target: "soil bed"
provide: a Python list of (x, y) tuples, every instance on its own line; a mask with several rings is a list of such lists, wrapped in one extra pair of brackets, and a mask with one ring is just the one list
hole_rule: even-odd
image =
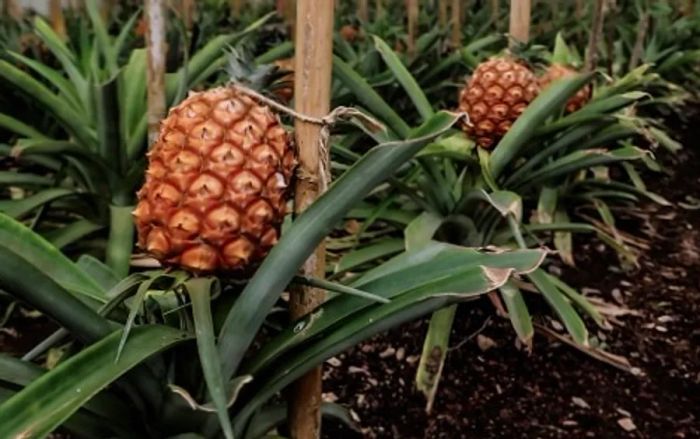
[[(426, 416), (424, 398), (414, 390), (414, 375), (428, 321), (413, 322), (375, 338), (337, 357), (326, 368), (325, 396), (351, 408), (357, 415), (365, 437), (388, 438), (559, 438), (700, 438), (700, 211), (683, 208), (677, 203), (688, 203), (687, 194), (700, 199), (700, 152), (692, 150), (696, 137), (687, 132), (686, 149), (673, 157), (662, 153), (669, 175), (648, 178), (650, 189), (666, 197), (674, 207), (643, 206), (642, 219), (623, 226), (626, 231), (648, 240), (650, 248), (640, 255), (640, 269), (628, 274), (619, 269), (618, 258), (597, 241), (577, 239), (577, 269), (562, 269), (565, 280), (587, 294), (611, 304), (629, 314), (615, 318), (612, 331), (602, 331), (589, 322), (592, 335), (603, 341), (608, 352), (626, 357), (643, 375), (637, 376), (605, 364), (538, 331), (532, 355), (517, 347), (509, 322), (496, 316), (487, 300), (461, 306), (452, 334), (446, 365), (432, 414)], [(332, 439), (361, 436), (341, 426), (327, 422), (324, 436)], [(550, 320), (538, 320), (553, 330)]]

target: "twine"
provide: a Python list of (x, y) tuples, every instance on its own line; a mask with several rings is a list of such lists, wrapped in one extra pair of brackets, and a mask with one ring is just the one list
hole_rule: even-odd
[(386, 128), (375, 119), (355, 108), (342, 106), (337, 107), (323, 117), (315, 117), (298, 112), (237, 82), (231, 82), (230, 87), (247, 96), (280, 112), (287, 114), (300, 121), (321, 126), (318, 142), (318, 150), (321, 157), (319, 163), (318, 176), (312, 175), (306, 170), (299, 168), (299, 178), (318, 183), (320, 192), (324, 192), (329, 185), (331, 177), (330, 172), (330, 156), (329, 152), (330, 128), (340, 121), (350, 121), (354, 119), (371, 131), (380, 131)]

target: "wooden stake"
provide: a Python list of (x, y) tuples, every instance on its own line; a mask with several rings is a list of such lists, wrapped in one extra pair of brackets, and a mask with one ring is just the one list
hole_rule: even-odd
[(185, 25), (186, 29), (191, 30), (194, 24), (196, 11), (196, 4), (195, 0), (181, 0), (181, 14), (183, 22)]
[(23, 10), (21, 4), (16, 0), (5, 0), (2, 6), (2, 14), (8, 16), (17, 21), (22, 19), (23, 14)]
[(529, 40), (531, 13), (531, 0), (511, 0), (510, 21), (509, 33), (511, 38), (511, 47), (518, 43), (526, 44)]
[(369, 0), (358, 0), (357, 3), (357, 15), (359, 19), (360, 20), (365, 23), (369, 21)]
[(410, 59), (416, 56), (416, 44), (418, 20), (419, 13), (418, 4), (418, 0), (406, 0), (407, 20), (407, 52)]
[(157, 138), (161, 119), (164, 117), (166, 109), (166, 101), (164, 79), (165, 81), (166, 45), (164, 4), (162, 0), (146, 0), (145, 5), (146, 22), (147, 70), (147, 103), (148, 137), (149, 145), (153, 144)]
[(438, 20), (439, 26), (444, 27), (447, 25), (448, 5), (448, 0), (438, 0)]
[(52, 27), (55, 33), (63, 39), (67, 38), (66, 37), (66, 25), (62, 7), (61, 0), (50, 0), (49, 6), (50, 10), (50, 16)]
[(101, 10), (101, 15), (104, 22), (108, 25), (110, 22), (111, 14), (114, 7), (116, 6), (117, 0), (104, 0), (102, 1)]
[(631, 54), (629, 66), (629, 70), (633, 70), (638, 66), (642, 56), (644, 49), (644, 41), (646, 37), (648, 30), (650, 22), (650, 16), (648, 11), (645, 11), (640, 18), (640, 22), (637, 33), (636, 38), (635, 44)]
[(376, 0), (375, 15), (375, 19), (379, 19), (384, 13), (383, 4), (383, 0)]
[[(296, 14), (299, 21), (296, 32), (295, 75), (295, 110), (301, 113), (318, 117), (325, 116), (330, 110), (330, 99), (334, 13), (335, 1), (298, 0)], [(321, 167), (329, 160), (321, 154), (328, 154), (327, 150), (319, 151), (320, 126), (296, 120), (295, 127), (298, 152), (299, 170), (295, 193), (295, 215), (303, 212), (326, 188), (321, 185), (323, 179)], [(319, 437), (321, 421), (320, 412), (322, 381), (322, 370), (319, 366), (298, 380), (293, 386), (288, 408), (289, 413), (291, 439), (314, 439)], [(321, 289), (303, 287), (290, 292), (290, 311), (292, 319), (297, 319), (307, 314), (324, 302), (325, 294)], [(321, 278), (325, 276), (325, 248), (322, 243), (302, 267), (303, 275)]]
[(603, 29), (605, 0), (597, 0), (594, 6), (593, 15), (592, 30), (589, 37), (589, 40), (585, 58), (585, 71), (590, 72), (596, 68), (598, 55), (598, 45)]
[(235, 17), (239, 17), (242, 9), (242, 0), (230, 0), (230, 4), (231, 14)]
[(579, 20), (583, 18), (584, 14), (584, 7), (583, 0), (575, 0), (575, 18)]
[(491, 0), (491, 20), (495, 28), (497, 29), (501, 26), (499, 26), (500, 20), (500, 0)]
[(295, 0), (276, 0), (276, 7), (278, 14), (282, 17), (293, 40), (296, 38), (296, 9)]
[(685, 0), (685, 4), (683, 10), (683, 15), (687, 17), (690, 17), (693, 13), (695, 8), (694, 1), (695, 0)]
[(461, 47), (462, 37), (462, 19), (461, 0), (452, 0), (451, 9), (452, 18), (451, 23), (452, 23), (451, 32), (451, 44), (452, 48), (456, 49)]

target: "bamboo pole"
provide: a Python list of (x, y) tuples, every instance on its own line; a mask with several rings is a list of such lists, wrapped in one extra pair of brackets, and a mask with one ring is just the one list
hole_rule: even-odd
[[(296, 28), (295, 77), (295, 108), (298, 112), (312, 116), (323, 117), (330, 111), (333, 31), (335, 1), (298, 0), (296, 14), (300, 23)], [(327, 188), (323, 186), (325, 167), (329, 160), (328, 150), (320, 151), (319, 144), (322, 129), (318, 125), (296, 120), (295, 127), (298, 150), (299, 172), (295, 190), (295, 215), (303, 212)], [(313, 439), (319, 437), (321, 421), (320, 412), (322, 381), (322, 370), (320, 366), (307, 373), (294, 384), (288, 406), (291, 439)], [(309, 287), (301, 287), (292, 291), (290, 295), (290, 311), (292, 319), (297, 319), (309, 313), (324, 301), (325, 293), (321, 290)], [(302, 267), (303, 276), (323, 278), (325, 274), (325, 247), (321, 243)]]
[(461, 0), (452, 0), (451, 9), (452, 18), (451, 23), (451, 44), (452, 48), (456, 49), (461, 47), (462, 37), (462, 17)]
[(447, 25), (448, 9), (448, 0), (438, 0), (438, 20), (439, 26), (444, 27)]
[(591, 72), (596, 68), (598, 55), (598, 43), (603, 32), (605, 0), (596, 0), (593, 11), (592, 26), (592, 30), (590, 34), (585, 59), (585, 71)]
[(531, 0), (511, 0), (509, 32), (510, 36), (510, 46), (512, 47), (518, 43), (526, 44), (529, 40), (531, 13)]
[(166, 109), (166, 102), (164, 81), (165, 77), (166, 50), (165, 31), (165, 17), (163, 0), (146, 0), (145, 4), (146, 24), (147, 68), (147, 107), (148, 137), (149, 145), (154, 143), (158, 134), (160, 121), (164, 117)]
[(357, 0), (357, 15), (359, 19), (360, 20), (365, 23), (369, 21), (369, 0)]
[(418, 6), (418, 0), (406, 0), (407, 20), (407, 51), (409, 58), (413, 58), (416, 54), (416, 44), (418, 20), (419, 11)]
[(383, 0), (376, 0), (375, 11), (375, 20), (380, 18), (384, 13), (383, 2)]
[(50, 0), (49, 7), (51, 24), (54, 31), (59, 36), (63, 39), (67, 38), (66, 37), (66, 25), (62, 7), (61, 0)]

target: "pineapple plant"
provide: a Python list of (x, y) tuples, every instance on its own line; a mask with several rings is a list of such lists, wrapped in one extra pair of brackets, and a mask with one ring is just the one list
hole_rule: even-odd
[[(557, 80), (568, 77), (571, 77), (579, 73), (575, 70), (565, 65), (557, 63), (552, 63), (547, 69), (538, 79), (539, 85), (542, 90), (546, 89), (552, 83)], [(582, 108), (590, 99), (592, 90), (590, 84), (587, 84), (568, 100), (565, 106), (566, 113), (572, 113)]]
[(459, 97), (459, 110), (468, 114), (470, 118), (470, 124), (464, 124), (464, 129), (468, 135), (474, 139), (478, 145), (484, 148), (491, 148), (510, 128), (514, 122), (532, 100), (538, 95), (540, 88), (536, 77), (530, 69), (512, 57), (495, 57), (479, 64), (467, 84), (461, 91)]
[(148, 155), (149, 160), (145, 183), (138, 193), (138, 204), (134, 212), (140, 247), (166, 265), (178, 265), (197, 272), (239, 271), (261, 260), (278, 239), (279, 231), (286, 209), (287, 193), (295, 162), (290, 140), (277, 115), (268, 108), (233, 88), (219, 87), (193, 94), (171, 110), (161, 124), (158, 140)]

